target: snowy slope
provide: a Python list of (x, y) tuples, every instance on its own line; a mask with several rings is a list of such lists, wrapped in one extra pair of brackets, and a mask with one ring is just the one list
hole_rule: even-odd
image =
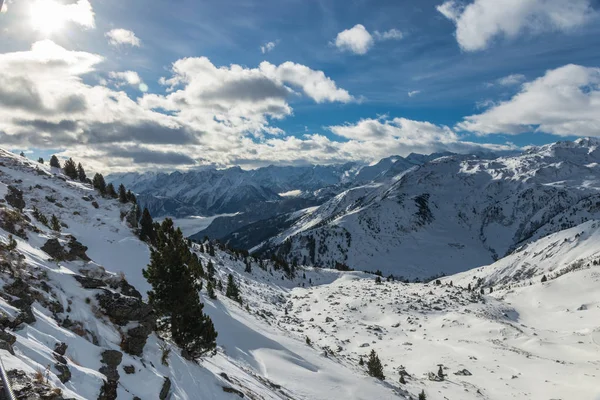
[(330, 267), (336, 262), (342, 262), (356, 269), (382, 271), (411, 278), (454, 273), (489, 263), (505, 255), (521, 244), (599, 216), (600, 158), (599, 141), (594, 139), (581, 139), (574, 142), (562, 142), (531, 149), (522, 155), (489, 159), (467, 156), (442, 157), (404, 172), (389, 183), (363, 186), (342, 193), (299, 220), (293, 226), (252, 250), (269, 254), (274, 252), (292, 261)]

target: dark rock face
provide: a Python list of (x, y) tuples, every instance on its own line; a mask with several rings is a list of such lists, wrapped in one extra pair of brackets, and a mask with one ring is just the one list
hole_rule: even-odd
[(9, 303), (13, 306), (20, 309), (22, 311), (11, 324), (11, 327), (15, 328), (22, 323), (32, 323), (36, 321), (32, 311), (31, 306), (33, 304), (34, 300), (29, 289), (29, 284), (19, 277), (11, 284), (4, 286), (4, 292), (17, 298), (9, 299)]
[(142, 296), (140, 292), (133, 286), (128, 283), (125, 279), (122, 279), (117, 282), (112, 283), (110, 286), (111, 288), (116, 290), (120, 290), (121, 293), (126, 296), (134, 297), (139, 300), (142, 300)]
[(237, 394), (240, 398), (244, 398), (245, 397), (244, 393), (234, 388), (230, 387), (222, 387), (223, 391), (227, 393)]
[(53, 259), (58, 260), (63, 260), (65, 255), (65, 251), (60, 242), (55, 238), (51, 238), (40, 248), (45, 252), (50, 255)]
[(62, 383), (66, 383), (67, 382), (71, 379), (71, 373), (69, 367), (65, 364), (59, 363), (55, 363), (55, 368), (58, 372), (57, 376)]
[(7, 350), (10, 354), (15, 355), (13, 347), (13, 345), (16, 341), (16, 337), (9, 333), (4, 331), (0, 331), (0, 349)]
[(161, 400), (165, 400), (169, 394), (171, 387), (171, 382), (169, 378), (167, 377), (163, 378), (165, 379), (161, 390), (159, 395), (159, 399)]
[(9, 193), (5, 197), (6, 202), (10, 205), (17, 209), (21, 210), (26, 206), (25, 202), (23, 198), (23, 192), (13, 186), (9, 185), (8, 188)]
[(91, 201), (93, 202), (91, 203), (93, 207), (97, 209), (99, 208), (99, 204), (95, 201)]
[(48, 385), (43, 383), (34, 382), (25, 372), (18, 370), (9, 370), (7, 373), (9, 379), (14, 393), (17, 399), (24, 399), (28, 400), (30, 399), (53, 400), (64, 400), (60, 390), (56, 390)]
[(84, 289), (97, 289), (101, 288), (106, 287), (106, 283), (102, 280), (88, 277), (79, 275), (74, 275), (74, 279), (78, 281)]
[(151, 306), (145, 303), (139, 298), (128, 296), (104, 289), (103, 293), (96, 295), (100, 305), (108, 316), (118, 325), (126, 325), (132, 321), (139, 322), (138, 326), (129, 329), (125, 335), (122, 342), (122, 349), (129, 354), (141, 356), (148, 337), (155, 328), (155, 318)]
[(98, 371), (105, 375), (107, 379), (104, 383), (99, 394), (98, 400), (117, 400), (117, 393), (118, 383), (120, 376), (117, 368), (122, 360), (122, 353), (115, 350), (106, 350), (101, 354), (103, 366)]
[(132, 365), (126, 365), (128, 366), (124, 366), (123, 369), (126, 374), (134, 374), (135, 372), (135, 367)]
[(87, 255), (86, 252), (88, 248), (78, 241), (72, 236), (70, 236), (67, 248), (64, 248), (56, 238), (49, 239), (41, 249), (50, 255), (54, 260), (74, 261), (78, 259), (86, 261), (90, 261), (90, 259)]

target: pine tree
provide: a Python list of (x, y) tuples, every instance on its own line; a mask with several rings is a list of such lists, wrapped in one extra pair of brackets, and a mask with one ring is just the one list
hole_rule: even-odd
[(245, 265), (246, 263), (245, 268), (244, 272), (245, 271), (247, 273), (251, 273), (252, 271), (251, 262), (250, 260), (246, 260)]
[(135, 195), (129, 190), (128, 190), (126, 195), (127, 199), (127, 201), (133, 203), (133, 204), (137, 204), (137, 200)]
[(209, 280), (207, 286), (207, 291), (209, 298), (214, 299), (218, 298), (217, 297), (214, 289), (214, 285), (212, 281)]
[(215, 270), (215, 269), (211, 259), (208, 263), (207, 265), (207, 269), (208, 279), (210, 280), (214, 280)]
[(542, 283), (547, 282), (547, 278), (546, 275), (542, 275), (544, 276), (541, 278), (541, 281)]
[(215, 255), (215, 251), (214, 247), (210, 242), (209, 245), (209, 251), (208, 251), (210, 256), (214, 257)]
[(100, 192), (100, 194), (104, 196), (106, 193), (106, 188), (107, 190), (106, 184), (104, 178), (102, 174), (96, 173), (93, 178), (93, 187)]
[(400, 375), (399, 383), (402, 384), (406, 384), (405, 376), (402, 372)]
[(311, 339), (307, 336), (306, 336), (305, 340), (307, 345), (310, 346), (312, 345)]
[(20, 153), (21, 158), (22, 157), (26, 157), (24, 152), (22, 150)]
[(52, 155), (50, 161), (50, 166), (56, 168), (61, 168), (60, 162), (56, 156), (57, 155)]
[(77, 167), (74, 161), (70, 158), (64, 163), (63, 170), (64, 174), (66, 175), (73, 180), (77, 179), (78, 178), (78, 174)]
[(154, 243), (155, 236), (153, 220), (147, 208), (144, 208), (140, 222), (140, 231), (139, 236), (142, 241), (147, 241), (151, 243)]
[(58, 232), (62, 231), (61, 230), (61, 225), (59, 220), (57, 216), (53, 214), (51, 218), (50, 224), (50, 228), (55, 231)]
[(44, 159), (41, 157), (38, 158), (38, 163), (43, 164), (44, 164)]
[(47, 217), (38, 210), (37, 207), (33, 206), (33, 213), (32, 213), (35, 219), (41, 223), (46, 226), (48, 226), (49, 223)]
[(152, 290), (148, 293), (149, 301), (159, 318), (158, 329), (170, 332), (173, 341), (183, 349), (183, 353), (189, 358), (197, 358), (215, 347), (217, 334), (211, 319), (203, 313), (204, 304), (200, 302), (198, 293), (200, 286), (193, 277), (188, 265), (192, 256), (186, 241), (180, 229), (174, 229), (173, 220), (166, 218), (157, 231), (156, 247), (151, 250), (151, 261), (147, 268), (143, 271), (143, 275), (152, 286)]
[(116, 192), (113, 184), (111, 183), (109, 183), (106, 187), (106, 195), (110, 198), (117, 198), (118, 196), (117, 192)]
[(423, 389), (422, 392), (419, 394), (418, 399), (419, 400), (426, 400), (427, 398), (425, 393)]
[(358, 366), (364, 366), (364, 360), (362, 356), (360, 356), (358, 364), (360, 365)]
[(236, 283), (232, 274), (228, 274), (228, 282), (226, 292), (226, 296), (236, 301), (241, 304), (242, 300), (240, 296), (239, 289)]
[(124, 185), (121, 183), (119, 186), (118, 190), (118, 194), (119, 200), (121, 203), (127, 203), (128, 199), (127, 196), (127, 192)]
[(367, 362), (367, 370), (369, 375), (376, 378), (381, 380), (385, 380), (385, 377), (383, 373), (383, 368), (380, 360), (378, 356), (373, 349), (370, 354), (369, 358)]
[(79, 181), (81, 182), (85, 182), (87, 181), (87, 177), (84, 169), (81, 163), (78, 163), (77, 168), (77, 176)]
[(445, 376), (444, 372), (443, 371), (443, 367), (441, 364), (439, 365), (438, 374), (437, 372), (438, 377), (442, 380), (444, 380)]

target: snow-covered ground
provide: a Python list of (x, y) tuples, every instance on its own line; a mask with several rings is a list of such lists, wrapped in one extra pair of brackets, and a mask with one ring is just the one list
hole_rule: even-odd
[[(234, 387), (250, 399), (415, 399), (423, 389), (429, 399), (599, 399), (600, 391), (600, 221), (590, 221), (530, 243), (499, 262), (425, 284), (377, 281), (371, 274), (299, 267), (294, 278), (289, 278), (270, 261), (246, 260), (231, 252), (217, 250), (214, 258), (194, 247), (205, 266), (211, 260), (222, 283), (231, 272), (240, 286), (243, 306), (227, 298), (219, 291), (215, 301), (200, 293), (219, 333), (217, 354), (194, 364), (182, 358), (176, 347), (151, 333), (140, 356), (128, 355), (120, 349), (127, 326), (119, 326), (104, 313), (95, 296), (107, 289), (86, 289), (73, 277), (91, 275), (120, 283), (121, 275), (145, 295), (148, 286), (141, 273), (149, 261), (149, 248), (138, 240), (122, 216), (131, 206), (102, 198), (86, 185), (69, 181), (54, 171), (10, 154), (0, 153), (0, 193), (5, 197), (11, 184), (24, 192), (27, 239), (17, 238), (17, 252), (25, 257), (20, 261), (1, 259), (20, 268), (0, 272), (0, 310), (12, 321), (19, 312), (7, 288), (21, 275), (35, 293), (32, 311), (36, 321), (5, 330), (16, 337), (13, 355), (2, 349), (0, 355), (8, 369), (20, 369), (33, 378), (37, 370), (48, 374), (49, 386), (60, 388), (65, 398), (96, 399), (107, 375), (102, 370), (101, 354), (107, 350), (120, 351), (118, 399), (156, 399), (167, 377), (171, 380), (170, 399), (237, 399), (240, 395), (222, 390)], [(49, 238), (57, 238), (66, 246), (71, 234), (86, 247), (91, 261), (53, 261), (41, 248)], [(385, 382), (372, 378), (358, 362), (374, 349), (384, 365)], [(66, 384), (59, 381), (53, 349), (61, 341), (68, 345), (65, 356), (72, 377)], [(31, 214), (33, 204), (45, 215), (55, 214), (67, 225), (59, 235), (36, 221)], [(172, 347), (168, 366), (161, 363), (162, 345)], [(436, 373), (442, 364), (445, 381), (430, 380), (428, 373)], [(0, 228), (0, 241), (8, 243), (8, 232)], [(403, 385), (399, 380), (401, 370), (408, 374)], [(0, 211), (18, 211), (5, 203)], [(134, 374), (125, 373), (124, 366), (133, 366)], [(65, 324), (66, 317), (80, 329)], [(252, 272), (244, 272), (249, 261)], [(89, 196), (99, 203), (96, 209)]]
[(157, 221), (161, 221), (167, 218), (171, 218), (173, 221), (175, 226), (180, 228), (186, 237), (190, 236), (207, 228), (216, 218), (221, 217), (226, 217), (238, 215), (238, 213), (231, 214), (221, 214), (207, 217), (199, 216), (191, 216), (183, 218), (179, 218), (167, 217), (158, 219)]

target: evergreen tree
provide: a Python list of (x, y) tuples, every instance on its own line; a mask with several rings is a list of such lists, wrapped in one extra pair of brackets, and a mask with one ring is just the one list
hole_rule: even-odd
[(208, 252), (210, 256), (214, 257), (215, 255), (215, 250), (213, 244), (209, 243), (209, 248)]
[(38, 158), (38, 163), (43, 164), (44, 164), (44, 159), (41, 157)]
[(121, 183), (119, 186), (118, 190), (118, 194), (119, 200), (121, 203), (127, 203), (128, 199), (127, 196), (127, 192), (123, 184)]
[(137, 204), (137, 200), (135, 195), (129, 190), (128, 189), (126, 196), (127, 197), (127, 201), (132, 203)]
[(49, 223), (47, 217), (38, 210), (37, 207), (33, 206), (33, 215), (35, 219), (41, 223), (46, 226), (48, 226)]
[(246, 264), (245, 268), (245, 272), (247, 273), (251, 273), (252, 271), (251, 262), (250, 260), (246, 260), (245, 263)]
[(189, 267), (191, 252), (180, 229), (174, 229), (173, 220), (166, 218), (157, 231), (156, 247), (151, 250), (151, 260), (147, 269), (143, 270), (143, 275), (152, 286), (152, 290), (148, 294), (150, 303), (160, 319), (156, 329), (169, 332), (174, 342), (182, 348), (185, 355), (190, 358), (196, 358), (215, 348), (217, 334), (211, 319), (203, 313), (204, 304), (200, 302), (198, 293), (200, 286), (193, 277)]
[(239, 289), (236, 283), (232, 274), (228, 274), (228, 282), (226, 292), (226, 296), (236, 301), (241, 304), (242, 300), (240, 296)]
[(418, 399), (419, 400), (426, 400), (427, 398), (425, 393), (423, 389), (422, 392), (419, 394)]
[(210, 259), (207, 265), (207, 269), (208, 279), (210, 280), (214, 280), (215, 269), (213, 264), (211, 260)]
[(147, 208), (144, 208), (140, 222), (140, 231), (139, 236), (142, 241), (147, 241), (151, 243), (154, 243), (155, 236), (154, 225), (152, 217), (149, 212)]
[(77, 167), (74, 161), (70, 158), (64, 163), (63, 170), (64, 174), (66, 175), (73, 180), (77, 179), (78, 178), (78, 174)]
[(445, 376), (444, 372), (443, 371), (443, 367), (441, 364), (439, 365), (438, 374), (437, 372), (438, 377), (442, 380), (444, 380)]
[(106, 188), (107, 190), (106, 184), (104, 178), (102, 174), (96, 173), (93, 178), (93, 187), (100, 192), (100, 194), (104, 196), (106, 193)]
[(26, 157), (24, 152), (22, 150), (20, 153), (21, 158), (22, 157)]
[(402, 384), (406, 384), (405, 375), (406, 374), (401, 373), (400, 376), (399, 383)]
[(217, 289), (221, 292), (223, 292), (223, 287), (222, 282), (221, 280), (217, 280), (216, 286), (217, 284)]
[(110, 198), (117, 198), (118, 196), (117, 192), (116, 192), (113, 184), (111, 183), (109, 183), (106, 187), (106, 195)]
[(547, 282), (547, 278), (546, 275), (542, 275), (544, 276), (541, 278), (541, 281), (542, 283)]
[(54, 155), (53, 154), (50, 160), (50, 166), (56, 168), (61, 168), (60, 162), (59, 162), (58, 158)]
[(57, 216), (53, 214), (51, 218), (50, 224), (50, 228), (55, 231), (58, 232), (62, 231), (61, 230), (61, 225), (59, 220)]
[(85, 182), (87, 181), (87, 177), (84, 169), (81, 163), (78, 163), (77, 168), (77, 176), (80, 182)]
[(358, 364), (360, 365), (358, 366), (364, 366), (364, 360), (362, 356), (360, 356)]
[(367, 370), (369, 375), (376, 378), (381, 380), (385, 380), (385, 377), (383, 373), (383, 368), (380, 360), (378, 356), (373, 349), (370, 354), (369, 358), (367, 362)]
[(218, 298), (217, 297), (214, 289), (214, 285), (212, 281), (209, 280), (207, 286), (207, 291), (209, 298), (214, 299)]
[(307, 335), (305, 340), (307, 345), (310, 346), (312, 345), (312, 341), (311, 340)]

